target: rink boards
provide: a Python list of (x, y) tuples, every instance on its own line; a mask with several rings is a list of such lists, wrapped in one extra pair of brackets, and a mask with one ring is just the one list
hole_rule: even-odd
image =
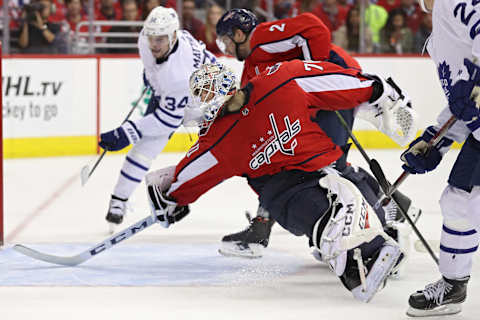
[[(9, 158), (34, 157), (93, 154), (98, 152), (96, 141), (99, 133), (119, 126), (140, 96), (143, 89), (142, 73), (143, 68), (140, 60), (134, 56), (55, 56), (51, 57), (29, 56), (10, 56), (2, 60), (3, 73), (2, 77), (4, 146), (4, 157)], [(422, 57), (380, 57), (357, 57), (364, 71), (392, 77), (410, 96), (420, 116), (420, 129), (434, 122), (436, 116), (446, 102), (435, 74), (435, 66), (430, 59)], [(375, 131), (368, 123), (357, 121), (355, 127), (357, 137), (365, 148), (399, 148), (394, 142), (384, 135)], [(180, 128), (174, 135), (164, 151), (186, 151), (197, 139), (195, 134)], [(231, 58), (223, 57), (219, 59), (230, 66), (240, 75), (243, 64)], [(146, 108), (148, 97), (141, 100), (131, 119), (141, 117)]]

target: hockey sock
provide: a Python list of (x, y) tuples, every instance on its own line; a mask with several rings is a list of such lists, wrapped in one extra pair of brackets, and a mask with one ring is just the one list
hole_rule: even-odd
[(473, 255), (477, 250), (479, 242), (479, 233), (474, 229), (468, 226), (467, 222), (463, 226), (459, 223), (443, 222), (440, 246), (440, 260), (439, 267), (440, 271), (446, 278), (453, 279), (458, 279), (470, 275)]

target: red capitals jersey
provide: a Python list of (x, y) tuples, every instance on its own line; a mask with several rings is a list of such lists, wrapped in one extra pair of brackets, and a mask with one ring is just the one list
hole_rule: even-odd
[(266, 175), (272, 175), (281, 171), (298, 169), (309, 172), (318, 170), (332, 163), (342, 155), (342, 151), (310, 118), (313, 109), (333, 110), (349, 109), (369, 100), (372, 94), (372, 81), (362, 77), (355, 69), (346, 69), (328, 62), (308, 62), (294, 60), (287, 62), (279, 63), (252, 80), (245, 90), (250, 90), (248, 103), (237, 113), (215, 119), (208, 128), (200, 132), (198, 142), (190, 149), (185, 157), (176, 167), (174, 180), (168, 192), (180, 205), (185, 205), (193, 202), (201, 195), (224, 180), (234, 176), (245, 176), (255, 178)]
[(341, 48), (331, 43), (331, 35), (329, 30), (323, 22), (317, 17), (310, 13), (305, 13), (296, 17), (283, 19), (259, 24), (252, 32), (250, 41), (251, 53), (246, 59), (244, 65), (241, 82), (242, 88), (252, 78), (264, 71), (269, 66), (271, 66), (278, 62), (287, 61), (295, 59), (321, 61), (329, 61), (344, 67), (354, 68), (361, 70), (357, 61)]

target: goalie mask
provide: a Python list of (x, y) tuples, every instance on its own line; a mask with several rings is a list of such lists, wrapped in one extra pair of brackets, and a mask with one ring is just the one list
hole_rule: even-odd
[(189, 81), (191, 94), (195, 103), (196, 109), (200, 110), (203, 120), (209, 122), (214, 120), (220, 107), (232, 96), (236, 88), (236, 77), (233, 71), (224, 65), (219, 63), (213, 64), (204, 64), (192, 74)]

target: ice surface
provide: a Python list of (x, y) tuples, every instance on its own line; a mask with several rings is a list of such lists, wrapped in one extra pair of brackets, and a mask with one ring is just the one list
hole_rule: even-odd
[[(406, 319), (407, 299), (412, 292), (439, 278), (438, 269), (428, 254), (412, 250), (402, 279), (392, 281), (367, 304), (356, 301), (327, 268), (311, 257), (306, 238), (293, 236), (275, 224), (266, 258), (251, 260), (219, 256), (216, 252), (221, 238), (226, 233), (239, 231), (246, 226), (245, 210), (255, 211), (257, 203), (254, 194), (243, 179), (235, 178), (221, 184), (200, 198), (192, 207), (192, 213), (184, 220), (168, 229), (155, 226), (92, 259), (83, 265), (73, 268), (50, 265), (13, 252), (9, 245), (21, 243), (49, 253), (73, 255), (106, 238), (108, 228), (104, 220), (109, 199), (124, 157), (120, 155), (107, 155), (84, 188), (80, 186), (80, 170), (85, 164), (94, 162), (97, 157), (75, 157), (5, 160), (5, 201), (7, 246), (0, 253), (0, 320), (47, 319), (228, 319), (323, 319), (327, 320), (356, 319)], [(427, 239), (439, 240), (441, 219), (438, 201), (457, 151), (451, 151), (436, 171), (427, 175), (409, 177), (401, 188), (424, 213), (417, 226)], [(467, 301), (461, 314), (443, 319), (480, 319), (480, 282), (477, 278), (480, 268), (480, 261), (476, 255)], [(400, 150), (390, 151), (368, 150), (369, 156), (378, 159), (390, 181), (394, 181), (401, 172), (399, 158)], [(130, 224), (149, 214), (143, 184), (132, 197), (133, 211), (127, 216), (125, 224)], [(176, 153), (158, 156), (153, 169), (174, 164), (182, 157)], [(354, 149), (349, 158), (349, 162), (369, 168)]]

